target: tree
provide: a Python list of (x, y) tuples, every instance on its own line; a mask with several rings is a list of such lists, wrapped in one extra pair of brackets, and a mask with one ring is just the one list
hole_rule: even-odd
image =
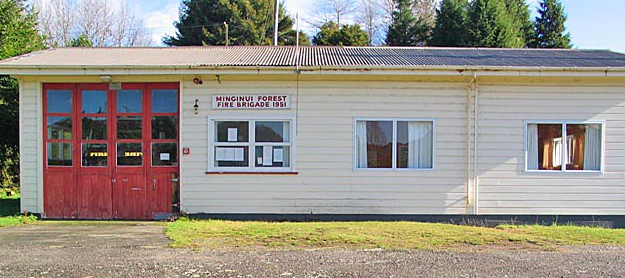
[(540, 4), (538, 11), (540, 16), (535, 19), (535, 36), (532, 46), (539, 48), (571, 48), (570, 34), (566, 32), (564, 24), (567, 18), (566, 14), (564, 14), (562, 3), (558, 0), (543, 0)]
[(127, 3), (122, 3), (118, 8), (109, 0), (49, 0), (49, 2), (38, 0), (35, 5), (39, 15), (39, 28), (41, 33), (45, 38), (46, 45), (52, 47), (70, 46), (78, 36), (83, 36), (94, 46), (146, 46), (151, 44), (151, 38), (141, 19), (132, 11)]
[[(24, 1), (18, 0), (0, 0), (0, 60), (42, 49), (44, 48), (43, 39), (39, 34), (36, 27), (37, 25), (36, 14), (25, 6)], [(0, 119), (2, 119), (3, 128), (0, 134), (0, 187), (5, 187), (13, 185), (17, 183), (19, 178), (19, 154), (18, 150), (19, 134), (19, 103), (18, 82), (6, 75), (0, 75)]]
[[(272, 45), (274, 4), (274, 0), (183, 0), (180, 9), (180, 19), (173, 24), (178, 29), (175, 36), (164, 37), (163, 42), (168, 45), (173, 46), (198, 45), (226, 45), (226, 27), (228, 31), (229, 45)], [(283, 4), (279, 4), (279, 23), (278, 38), (279, 44), (295, 44), (296, 31), (292, 29), (294, 20), (287, 14)], [(300, 45), (310, 45), (309, 37), (300, 31)]]
[(73, 47), (93, 47), (93, 44), (85, 34), (81, 34), (81, 35), (71, 40), (68, 46)]
[(392, 21), (388, 29), (386, 41), (387, 45), (392, 46), (411, 46), (424, 45), (427, 40), (430, 29), (428, 25), (422, 20), (415, 17), (412, 10), (412, 4), (410, 0), (396, 0), (396, 7), (392, 14)]
[(468, 37), (468, 12), (469, 4), (468, 0), (442, 0), (440, 8), (437, 12), (436, 21), (428, 44), (432, 46), (441, 46), (458, 47), (467, 46), (469, 38)]
[(519, 41), (519, 44), (523, 43), (523, 47), (529, 47), (534, 38), (534, 27), (530, 17), (530, 13), (528, 5), (525, 2), (525, 0), (509, 0), (505, 1), (506, 9), (511, 21), (512, 29), (515, 34), (515, 38)]
[(330, 21), (322, 26), (320, 30), (313, 38), (313, 44), (318, 45), (330, 45), (353, 46), (363, 46), (369, 44), (367, 33), (357, 24), (340, 26), (332, 21)]
[(478, 47), (491, 47), (500, 48), (523, 47), (525, 43), (517, 39), (517, 32), (507, 11), (504, 0), (474, 0), (471, 4), (469, 12), (469, 36), (468, 45)]
[(308, 23), (315, 27), (320, 29), (323, 25), (332, 21), (341, 26), (343, 22), (350, 19), (357, 10), (355, 1), (351, 0), (321, 0), (315, 2), (315, 6), (312, 18), (312, 20), (308, 20)]

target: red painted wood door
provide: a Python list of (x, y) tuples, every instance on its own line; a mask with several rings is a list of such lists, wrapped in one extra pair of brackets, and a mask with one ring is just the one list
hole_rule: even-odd
[(177, 202), (178, 152), (178, 102), (178, 84), (172, 83), (139, 84), (139, 83), (122, 84), (121, 90), (109, 90), (109, 84), (44, 84), (45, 159), (44, 182), (44, 217), (51, 218), (115, 219), (151, 219), (159, 215), (165, 215), (175, 212), (176, 206), (172, 206), (172, 202)]

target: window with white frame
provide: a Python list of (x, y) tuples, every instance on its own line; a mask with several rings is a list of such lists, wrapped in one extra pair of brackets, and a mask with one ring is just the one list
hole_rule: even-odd
[(212, 120), (212, 163), (211, 167), (215, 170), (238, 171), (289, 171), (291, 168), (292, 145), (291, 130), (292, 124), (291, 120)]
[(360, 169), (434, 169), (434, 120), (388, 119), (357, 119), (355, 129), (356, 133), (355, 140), (355, 168)]
[(573, 122), (528, 122), (526, 126), (526, 169), (529, 171), (601, 171), (603, 152), (603, 123)]

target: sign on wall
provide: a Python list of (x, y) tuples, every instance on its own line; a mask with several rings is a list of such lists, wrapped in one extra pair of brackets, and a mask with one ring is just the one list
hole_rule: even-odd
[(264, 94), (262, 95), (213, 95), (212, 102), (212, 108), (215, 109), (291, 109), (291, 100), (290, 95), (284, 94)]

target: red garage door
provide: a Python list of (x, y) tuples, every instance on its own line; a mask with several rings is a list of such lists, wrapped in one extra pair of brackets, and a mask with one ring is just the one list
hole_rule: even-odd
[(178, 203), (178, 189), (179, 87), (178, 83), (121, 84), (121, 88), (111, 89), (108, 83), (94, 84), (43, 84), (45, 142), (44, 147), (44, 216), (48, 218), (117, 219), (151, 219), (166, 216), (177, 211)]

